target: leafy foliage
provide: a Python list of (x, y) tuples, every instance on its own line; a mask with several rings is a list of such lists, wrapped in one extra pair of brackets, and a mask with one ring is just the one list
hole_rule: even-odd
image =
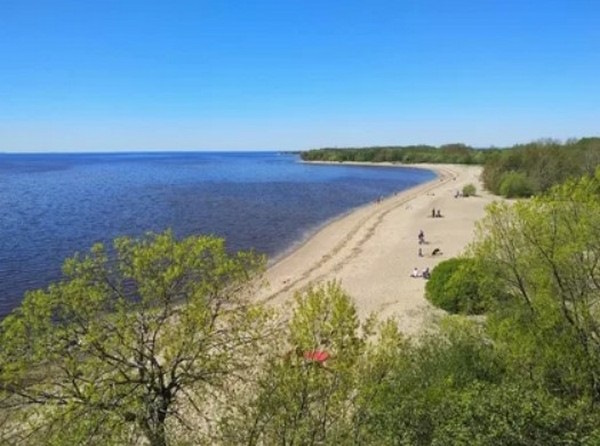
[(485, 186), (491, 192), (509, 197), (526, 197), (549, 190), (554, 185), (561, 184), (569, 178), (576, 178), (585, 175), (593, 175), (596, 168), (600, 163), (600, 138), (583, 138), (579, 140), (570, 140), (563, 144), (550, 140), (543, 140), (524, 145), (518, 145), (508, 149), (491, 152), (485, 160), (482, 178)]
[(511, 171), (502, 176), (500, 186), (500, 194), (507, 198), (523, 197), (527, 197), (532, 195), (534, 191), (534, 187), (531, 181), (526, 177), (524, 173)]
[[(269, 361), (243, 403), (237, 407), (237, 419), (231, 416), (223, 426), (225, 444), (346, 444), (350, 441), (351, 431), (348, 423), (352, 415), (352, 396), (356, 387), (355, 368), (366, 347), (366, 337), (370, 332), (368, 325), (363, 327), (363, 333), (359, 334), (360, 327), (355, 306), (336, 282), (308, 290), (304, 295), (296, 295), (296, 305), (290, 322), (287, 342), (278, 345), (281, 352), (287, 349), (288, 353), (275, 356)], [(329, 358), (322, 362), (311, 359), (306, 353), (315, 351), (326, 352)]]
[(600, 193), (600, 181), (595, 177), (584, 177), (553, 188), (547, 194), (514, 204), (496, 203), (489, 208), (487, 218), (481, 223), (479, 240), (474, 247), (474, 253), (481, 262), (494, 267), (498, 273), (497, 280), (514, 298), (504, 311), (497, 311), (490, 320), (490, 330), (499, 348), (504, 349), (514, 369), (523, 373), (557, 396), (576, 399), (585, 398), (600, 402), (600, 314), (598, 310), (600, 301), (600, 272), (598, 264), (600, 257)]
[(483, 285), (484, 280), (473, 260), (466, 258), (452, 258), (440, 263), (434, 268), (426, 285), (426, 298), (434, 305), (451, 313), (480, 314), (484, 312), (486, 308)]
[(463, 187), (462, 193), (464, 197), (475, 196), (477, 191), (475, 185), (474, 186), (471, 182)]
[(115, 240), (113, 259), (102, 245), (95, 245), (88, 255), (74, 257), (64, 262), (64, 280), (47, 288), (29, 293), (19, 309), (3, 321), (1, 328), (2, 347), (0, 380), (10, 396), (9, 407), (22, 408), (29, 425), (29, 442), (54, 444), (53, 438), (69, 438), (75, 443), (107, 443), (107, 437), (116, 444), (129, 443), (142, 436), (151, 445), (165, 445), (172, 431), (186, 427), (192, 411), (203, 417), (209, 414), (206, 404), (214, 390), (251, 364), (250, 355), (260, 354), (260, 342), (266, 332), (266, 312), (248, 303), (243, 294), (252, 278), (262, 270), (264, 259), (249, 252), (227, 255), (223, 240), (212, 237), (193, 237), (177, 242), (169, 231), (139, 240), (124, 238)]
[(465, 164), (482, 164), (486, 158), (493, 150), (475, 149), (463, 144), (449, 144), (438, 147), (424, 145), (351, 148), (325, 148), (301, 152), (302, 159), (306, 161), (352, 162), (389, 162), (412, 163), (442, 163)]

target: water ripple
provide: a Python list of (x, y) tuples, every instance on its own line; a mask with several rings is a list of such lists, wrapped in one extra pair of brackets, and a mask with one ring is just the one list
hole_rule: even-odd
[(433, 178), (433, 173), (417, 169), (387, 169), (349, 166), (309, 165), (298, 163), (296, 156), (273, 153), (172, 153), (13, 155), (0, 154), (0, 318), (17, 306), (26, 290), (42, 287), (59, 278), (62, 261), (77, 251), (86, 251), (94, 242), (108, 242), (120, 235), (138, 236), (146, 232), (172, 228), (177, 236), (205, 233), (225, 237), (231, 250), (254, 248), (271, 256), (276, 255), (300, 240), (328, 220), (358, 206)]

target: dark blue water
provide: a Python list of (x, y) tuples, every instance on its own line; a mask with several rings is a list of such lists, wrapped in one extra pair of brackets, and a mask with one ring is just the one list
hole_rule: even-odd
[(231, 250), (253, 248), (274, 257), (309, 235), (328, 220), (384, 195), (388, 195), (434, 178), (434, 173), (418, 169), (396, 169), (330, 165), (310, 165), (299, 163), (297, 157), (268, 152), (258, 153), (205, 153), (167, 153), (15, 155), (0, 154), (0, 317), (17, 306), (26, 290), (42, 287), (59, 278), (62, 261), (77, 251), (86, 251), (94, 242), (108, 242), (120, 235), (138, 236), (146, 232), (172, 228), (177, 236), (205, 233), (225, 237)]

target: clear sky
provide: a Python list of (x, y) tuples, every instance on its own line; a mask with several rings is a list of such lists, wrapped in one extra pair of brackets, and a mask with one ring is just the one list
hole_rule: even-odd
[(564, 138), (600, 135), (600, 0), (320, 0), (238, 1), (122, 0), (0, 0), (0, 151), (95, 151), (179, 149), (302, 149), (328, 146), (463, 142), (474, 146), (509, 145), (545, 137)]

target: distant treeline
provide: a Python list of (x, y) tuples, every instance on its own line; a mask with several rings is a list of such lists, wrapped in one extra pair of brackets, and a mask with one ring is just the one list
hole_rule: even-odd
[(463, 144), (448, 144), (440, 147), (425, 145), (399, 146), (385, 146), (354, 148), (325, 148), (301, 152), (302, 159), (306, 161), (359, 162), (389, 162), (412, 163), (441, 163), (464, 164), (483, 164), (490, 151), (495, 149), (476, 149)]
[(597, 166), (600, 165), (600, 138), (585, 138), (578, 140), (573, 140), (563, 143), (547, 140), (517, 146), (501, 151), (495, 151), (486, 157), (482, 177), (485, 187), (493, 193), (509, 197), (523, 197), (537, 194), (549, 190), (552, 186), (562, 183), (569, 178), (577, 178), (586, 174), (593, 175)]
[(351, 148), (326, 148), (306, 151), (301, 154), (302, 159), (307, 161), (360, 162), (438, 163), (463, 164), (480, 164), (484, 166), (482, 178), (486, 188), (493, 193), (510, 197), (519, 197), (530, 196), (548, 190), (551, 186), (559, 184), (572, 177), (580, 177), (585, 174), (592, 174), (600, 163), (600, 138), (583, 138), (578, 140), (569, 140), (563, 143), (552, 140), (541, 140), (527, 144), (516, 145), (509, 148), (475, 148), (462, 144), (450, 144), (437, 147), (424, 145)]

